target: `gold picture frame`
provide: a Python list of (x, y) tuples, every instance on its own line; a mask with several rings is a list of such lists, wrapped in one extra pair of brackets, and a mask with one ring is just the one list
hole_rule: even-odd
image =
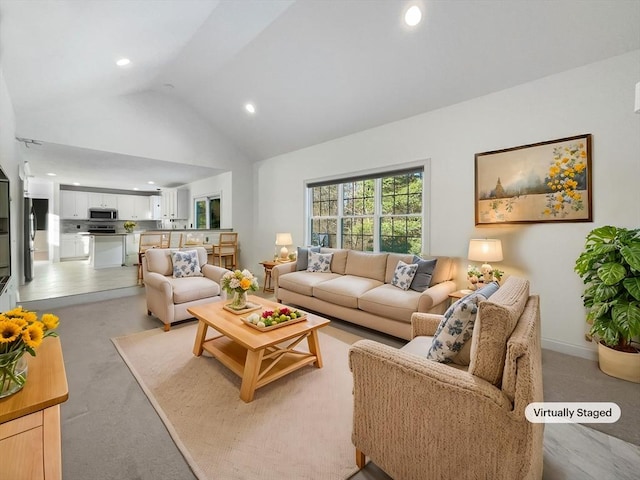
[(499, 224), (556, 222), (592, 222), (592, 216), (591, 133), (500, 150), (475, 154), (475, 222), (476, 226)]

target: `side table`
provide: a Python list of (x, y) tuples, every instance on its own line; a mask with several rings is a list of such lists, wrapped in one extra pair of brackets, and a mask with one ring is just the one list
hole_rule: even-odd
[(27, 478), (31, 480), (42, 479), (62, 479), (60, 416), (60, 404), (68, 399), (68, 388), (60, 341), (58, 337), (49, 337), (43, 341), (37, 352), (37, 357), (27, 356), (29, 368), (26, 384), (19, 392), (3, 399), (0, 404), (0, 477), (10, 479)]
[(265, 280), (264, 278), (263, 292), (274, 292), (272, 285), (272, 278), (271, 274), (274, 266), (284, 263), (290, 263), (295, 260), (282, 261), (278, 260), (279, 261), (273, 260), (266, 260), (259, 263), (264, 267)]

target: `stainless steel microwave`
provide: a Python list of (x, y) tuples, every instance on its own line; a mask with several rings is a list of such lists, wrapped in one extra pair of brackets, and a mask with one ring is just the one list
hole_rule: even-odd
[(117, 210), (109, 208), (89, 208), (89, 220), (103, 220), (110, 221), (117, 220)]

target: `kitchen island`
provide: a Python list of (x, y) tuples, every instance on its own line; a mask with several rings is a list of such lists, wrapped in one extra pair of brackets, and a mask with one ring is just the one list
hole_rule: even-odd
[(93, 237), (93, 242), (91, 242), (90, 263), (94, 269), (98, 269), (125, 266), (126, 260), (126, 243), (127, 233), (95, 233), (90, 235)]

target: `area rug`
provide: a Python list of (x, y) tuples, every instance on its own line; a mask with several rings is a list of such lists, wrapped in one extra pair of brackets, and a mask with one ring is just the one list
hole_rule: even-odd
[(320, 330), (320, 343), (324, 368), (306, 367), (257, 390), (253, 402), (246, 404), (239, 397), (241, 379), (205, 352), (200, 358), (192, 354), (197, 325), (185, 325), (164, 333), (161, 329), (149, 330), (111, 340), (163, 421), (172, 437), (196, 476), (201, 480), (234, 479), (297, 479), (318, 480), (347, 478), (356, 471), (354, 449), (350, 439), (352, 424), (352, 378), (348, 366), (348, 347), (360, 337), (329, 327)]

